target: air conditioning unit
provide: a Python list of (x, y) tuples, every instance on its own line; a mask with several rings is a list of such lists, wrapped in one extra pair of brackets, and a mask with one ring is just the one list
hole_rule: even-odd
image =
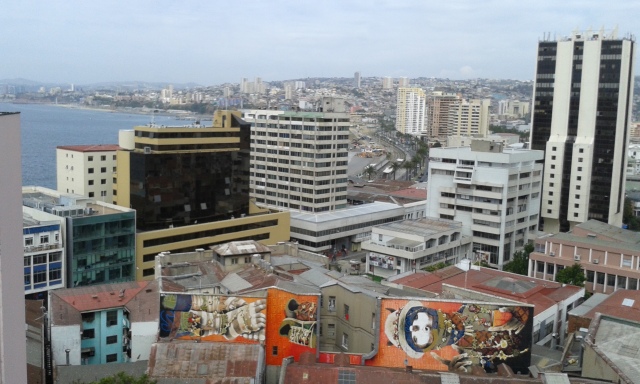
[(144, 149), (144, 154), (151, 154), (151, 148), (147, 146), (145, 146)]
[(574, 256), (574, 260), (577, 261), (581, 260), (580, 259), (580, 255), (575, 254)]
[(599, 259), (593, 259), (593, 263), (595, 264), (599, 264)]
[(551, 256), (555, 256), (555, 252), (552, 251), (548, 254)]

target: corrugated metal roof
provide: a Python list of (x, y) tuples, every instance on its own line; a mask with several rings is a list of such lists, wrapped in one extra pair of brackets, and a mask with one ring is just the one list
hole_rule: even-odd
[(227, 288), (231, 292), (236, 292), (247, 289), (252, 287), (252, 285), (244, 279), (240, 277), (237, 273), (229, 273), (220, 283)]

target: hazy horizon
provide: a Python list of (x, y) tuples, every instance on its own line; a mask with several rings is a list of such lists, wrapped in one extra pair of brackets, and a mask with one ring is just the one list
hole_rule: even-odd
[(460, 80), (475, 78), (533, 80), (537, 41), (547, 33), (559, 37), (571, 35), (574, 30), (610, 30), (618, 26), (618, 37), (637, 33), (635, 15), (640, 14), (640, 2), (625, 0), (604, 3), (600, 1), (542, 1), (527, 3), (505, 0), (440, 2), (426, 1), (347, 1), (303, 2), (287, 0), (224, 3), (190, 1), (177, 3), (168, 1), (88, 2), (73, 0), (62, 2), (25, 1), (5, 2), (0, 19), (4, 32), (0, 37), (0, 79), (22, 78), (45, 83), (93, 84), (106, 82), (193, 83), (208, 85), (239, 82), (241, 78), (261, 77), (264, 82), (313, 77), (350, 77), (359, 70), (363, 77), (433, 77)]

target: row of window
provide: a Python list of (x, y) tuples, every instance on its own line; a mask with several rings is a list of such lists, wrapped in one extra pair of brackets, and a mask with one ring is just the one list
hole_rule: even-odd
[[(39, 244), (42, 245), (49, 244), (50, 240), (50, 238), (49, 234), (41, 234), (39, 238)], [(24, 238), (24, 245), (27, 246), (33, 246), (34, 244), (34, 238), (33, 236), (29, 236)], [(59, 233), (55, 233), (54, 236), (55, 242), (58, 243), (59, 241)]]

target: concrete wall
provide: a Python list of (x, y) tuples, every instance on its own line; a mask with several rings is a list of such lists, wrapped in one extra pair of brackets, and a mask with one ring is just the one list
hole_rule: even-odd
[(71, 325), (69, 326), (55, 326), (51, 327), (51, 334), (52, 354), (54, 362), (54, 365), (66, 365), (66, 354), (65, 349), (70, 349), (70, 365), (81, 365), (81, 332), (80, 325)]
[(582, 377), (614, 382), (618, 382), (619, 376), (609, 365), (607, 362), (594, 351), (593, 347), (585, 343), (582, 364)]
[(130, 361), (134, 362), (142, 360), (149, 360), (151, 345), (156, 341), (158, 326), (158, 322), (153, 321), (151, 322), (135, 322), (131, 324), (131, 332), (132, 336), (131, 345), (132, 352)]

